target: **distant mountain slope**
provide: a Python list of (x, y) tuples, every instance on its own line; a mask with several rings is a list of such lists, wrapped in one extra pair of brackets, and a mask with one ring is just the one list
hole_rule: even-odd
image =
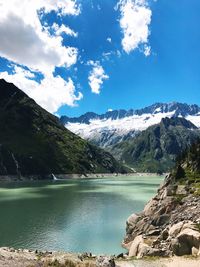
[(117, 172), (124, 170), (110, 154), (94, 146), (72, 133), (63, 126), (57, 118), (46, 111), (39, 106), (24, 93), (12, 84), (8, 83), (0, 79), (0, 175), (45, 175), (53, 173), (58, 174), (74, 173)]
[(200, 107), (196, 105), (191, 105), (173, 102), (168, 104), (162, 103), (157, 103), (148, 107), (139, 110), (135, 110), (131, 109), (127, 111), (125, 110), (118, 110), (110, 111), (106, 113), (101, 115), (91, 112), (89, 112), (77, 118), (70, 118), (65, 116), (61, 117), (61, 121), (68, 129), (77, 134), (83, 138), (90, 141), (98, 146), (107, 148), (108, 147), (135, 136), (138, 132), (146, 129), (150, 126), (160, 123), (161, 119), (167, 117), (169, 118), (174, 117), (181, 117), (185, 118), (193, 123), (198, 127), (200, 127)]
[(183, 118), (173, 117), (175, 118), (164, 118), (159, 124), (152, 126), (145, 130), (141, 132), (134, 138), (129, 139), (128, 141), (122, 142), (112, 147), (112, 152), (115, 156), (128, 165), (140, 171), (157, 172), (164, 172), (168, 171), (174, 166), (176, 157), (187, 148), (197, 140), (200, 135), (200, 131), (195, 125)]

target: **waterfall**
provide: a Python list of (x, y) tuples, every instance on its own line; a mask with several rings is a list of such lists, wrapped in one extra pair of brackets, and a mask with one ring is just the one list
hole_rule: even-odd
[(11, 153), (11, 155), (15, 164), (16, 168), (16, 171), (17, 175), (21, 176), (19, 164), (13, 153)]
[(54, 181), (58, 180), (56, 176), (52, 173), (53, 174), (51, 174)]

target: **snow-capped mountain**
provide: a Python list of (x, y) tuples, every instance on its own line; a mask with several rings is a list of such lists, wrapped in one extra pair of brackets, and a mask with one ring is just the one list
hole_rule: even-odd
[(145, 108), (136, 110), (131, 109), (127, 111), (125, 110), (119, 110), (109, 111), (104, 114), (100, 115), (92, 112), (89, 112), (79, 117), (75, 118), (71, 118), (64, 116), (61, 117), (61, 122), (71, 131), (85, 139), (89, 140), (99, 146), (104, 147), (110, 146), (134, 136), (138, 132), (142, 131), (146, 129), (150, 126), (160, 123), (161, 120), (166, 117), (170, 118), (173, 117), (183, 117), (191, 122), (198, 127), (200, 127), (200, 107), (197, 105), (190, 105), (183, 103), (171, 102), (173, 103), (157, 103)]

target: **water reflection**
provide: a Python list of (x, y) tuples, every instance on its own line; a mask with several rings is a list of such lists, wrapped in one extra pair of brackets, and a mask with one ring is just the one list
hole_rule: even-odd
[(140, 211), (143, 207), (145, 203), (155, 192), (163, 177), (150, 177), (129, 177), (124, 179), (120, 178), (76, 180), (48, 182), (11, 183), (1, 185), (0, 192), (0, 246), (11, 246), (24, 248), (74, 251), (72, 252), (90, 251), (97, 253), (119, 253), (121, 250), (120, 243), (124, 235), (126, 218), (132, 213)]

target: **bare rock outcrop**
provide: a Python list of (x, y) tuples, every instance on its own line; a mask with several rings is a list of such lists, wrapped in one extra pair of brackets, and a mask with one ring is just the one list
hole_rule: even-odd
[(200, 195), (196, 193), (196, 189), (193, 183), (180, 185), (175, 179), (171, 174), (166, 177), (163, 185), (158, 190), (156, 196), (149, 201), (142, 212), (137, 214), (132, 214), (128, 219), (126, 225), (126, 235), (121, 245), (129, 251), (129, 256), (135, 256), (138, 258), (145, 256), (166, 256), (175, 255), (179, 256), (184, 255), (200, 255)]

